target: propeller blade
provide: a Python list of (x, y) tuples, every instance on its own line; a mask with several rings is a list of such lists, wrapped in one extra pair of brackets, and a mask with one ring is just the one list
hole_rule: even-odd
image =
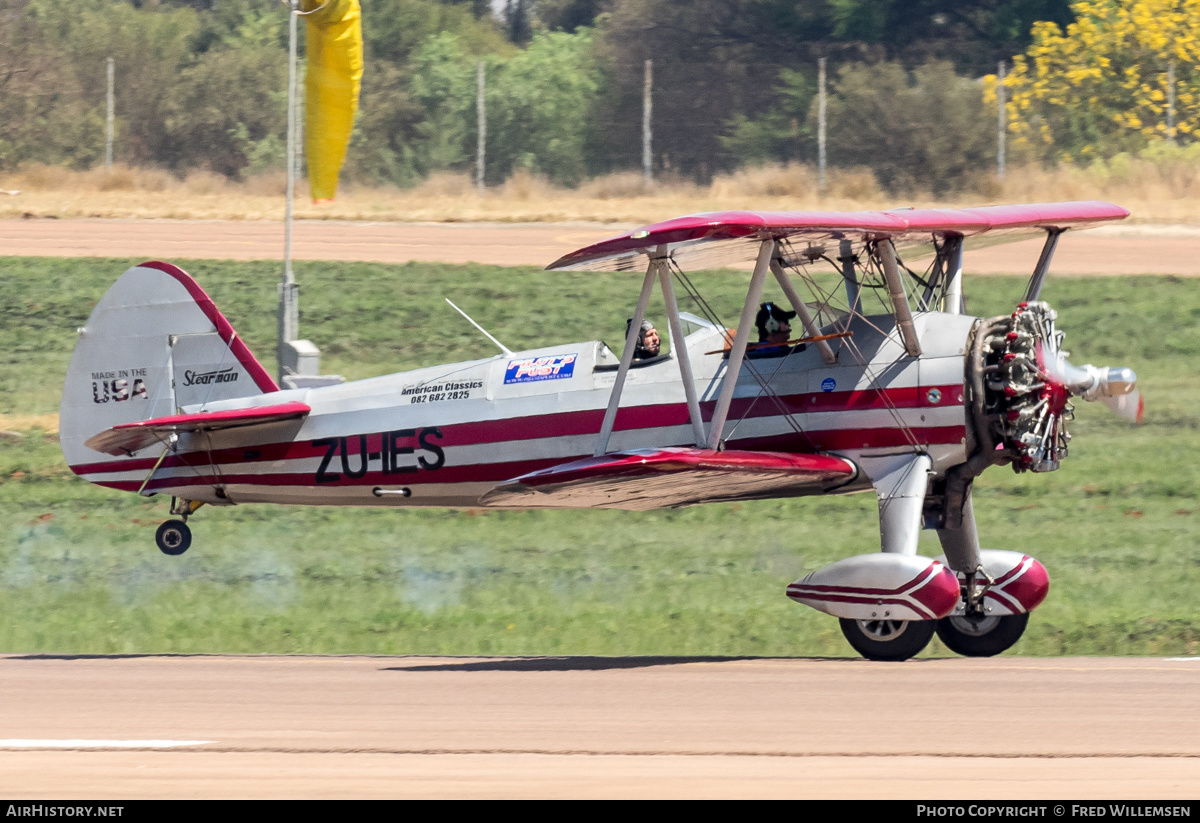
[(1061, 353), (1051, 357), (1044, 357), (1042, 361), (1043, 372), (1048, 376), (1061, 382), (1067, 390), (1087, 401), (1100, 401), (1119, 417), (1127, 421), (1140, 424), (1143, 418), (1144, 400), (1137, 388), (1137, 375), (1132, 369), (1125, 367), (1096, 367), (1089, 364), (1080, 367), (1070, 363)]
[(1117, 416), (1132, 423), (1141, 424), (1143, 420), (1144, 410), (1144, 399), (1139, 390), (1135, 389), (1127, 394), (1112, 396), (1103, 396), (1098, 399)]

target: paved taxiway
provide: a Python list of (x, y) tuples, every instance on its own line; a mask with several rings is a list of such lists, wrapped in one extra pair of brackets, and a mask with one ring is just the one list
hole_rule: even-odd
[[(170, 656), (86, 657), (4, 656), (0, 667), (0, 794), (27, 797), (366, 797), (783, 796), (954, 798), (1194, 798), (1200, 791), (1200, 659), (950, 659), (881, 664), (857, 660), (679, 658), (513, 658)], [(163, 750), (161, 741), (187, 744)]]

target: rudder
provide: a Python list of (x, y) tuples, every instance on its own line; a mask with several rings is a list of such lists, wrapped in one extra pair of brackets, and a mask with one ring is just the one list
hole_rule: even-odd
[(185, 271), (171, 264), (154, 261), (130, 268), (114, 283), (96, 305), (80, 335), (69, 365), (60, 411), (60, 443), (71, 468), (94, 462), (102, 456), (83, 445), (88, 438), (115, 425), (203, 409), (210, 403), (278, 391), (276, 383), (254, 356), (205, 292)]

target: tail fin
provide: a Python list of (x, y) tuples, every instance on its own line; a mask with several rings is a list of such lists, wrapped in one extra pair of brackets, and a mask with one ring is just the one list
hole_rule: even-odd
[(278, 391), (278, 387), (200, 286), (180, 268), (163, 262), (148, 262), (127, 270), (99, 301), (83, 329), (70, 362), (60, 410), (60, 441), (65, 457), (73, 469), (102, 459), (101, 455), (83, 445), (90, 437), (115, 425), (180, 413), (199, 411), (214, 402)]

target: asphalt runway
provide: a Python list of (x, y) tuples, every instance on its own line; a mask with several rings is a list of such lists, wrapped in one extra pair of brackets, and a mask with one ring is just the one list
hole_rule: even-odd
[[(333, 260), (402, 263), (412, 261), (546, 266), (563, 254), (635, 227), (631, 224), (370, 223), (327, 221), (298, 221), (294, 232), (294, 258), (300, 260)], [(215, 259), (283, 259), (283, 224), (266, 221), (201, 221), (175, 220), (33, 219), (29, 220), (0, 220), (0, 255), (74, 257), (140, 257), (172, 261), (192, 258)], [(1143, 274), (1200, 276), (1200, 227), (1119, 225), (1068, 233), (1060, 241), (1051, 271), (1055, 276)], [(966, 260), (968, 274), (1031, 273), (1038, 258), (1041, 240), (1030, 240), (969, 251)]]
[(1200, 795), (1200, 658), (948, 659), (885, 664), (857, 660), (674, 658), (482, 658), (270, 656), (7, 656), (0, 661), (0, 794), (30, 798), (533, 797), (792, 797), (951, 799), (1189, 799)]

